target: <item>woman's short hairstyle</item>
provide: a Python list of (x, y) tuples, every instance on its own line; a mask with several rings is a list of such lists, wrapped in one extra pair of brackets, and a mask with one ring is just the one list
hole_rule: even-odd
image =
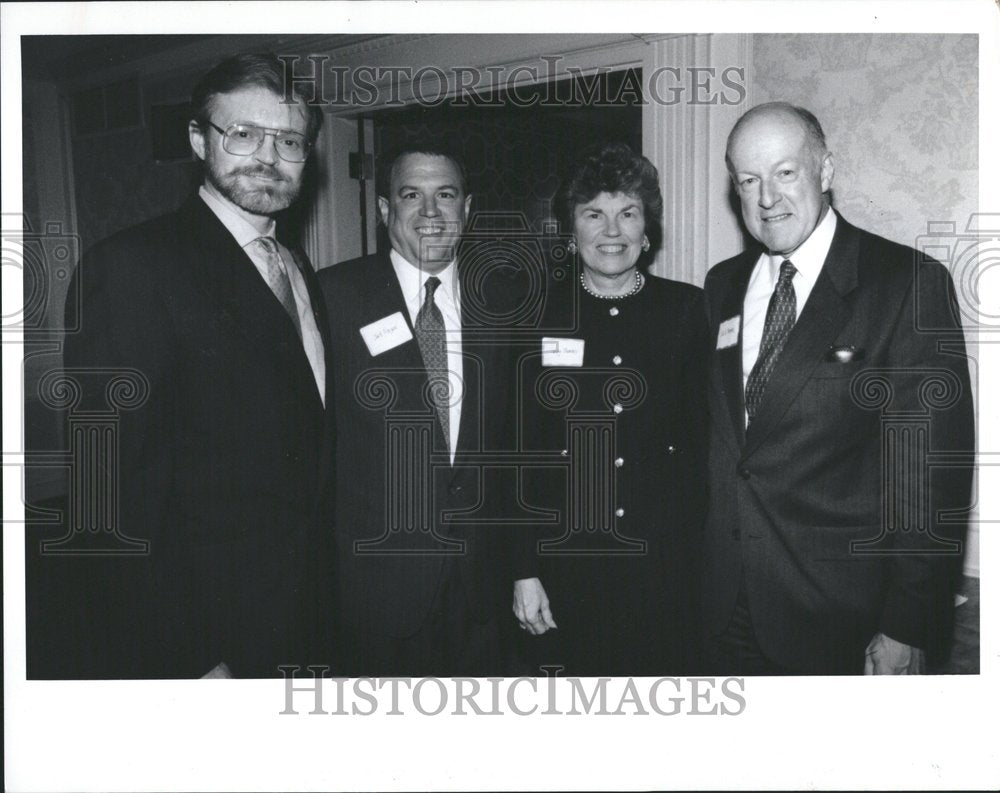
[(194, 121), (204, 130), (210, 120), (214, 96), (230, 93), (249, 87), (265, 88), (280, 97), (293, 96), (304, 104), (307, 117), (307, 139), (314, 144), (322, 124), (323, 114), (321, 109), (306, 92), (302, 81), (296, 82), (292, 80), (291, 68), (271, 53), (237, 55), (222, 61), (201, 78), (193, 90), (191, 103)]
[(646, 235), (650, 241), (650, 250), (639, 257), (639, 268), (647, 269), (662, 241), (662, 224), (663, 202), (657, 169), (645, 156), (634, 153), (628, 145), (618, 142), (610, 142), (589, 147), (581, 154), (578, 163), (563, 184), (560, 202), (565, 229), (573, 229), (575, 209), (580, 205), (587, 203), (601, 193), (621, 193), (639, 198), (642, 202)]

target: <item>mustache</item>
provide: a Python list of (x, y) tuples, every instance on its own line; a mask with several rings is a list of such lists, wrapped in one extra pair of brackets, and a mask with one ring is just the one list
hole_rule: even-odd
[(251, 167), (239, 168), (232, 172), (236, 175), (255, 176), (259, 176), (278, 181), (288, 181), (281, 172), (272, 167), (266, 166), (249, 166)]

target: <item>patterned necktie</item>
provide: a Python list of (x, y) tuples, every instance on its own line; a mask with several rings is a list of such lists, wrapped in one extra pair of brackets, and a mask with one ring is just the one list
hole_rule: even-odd
[(429, 276), (425, 282), (425, 299), (416, 317), (415, 330), (418, 343), (427, 372), (432, 395), (446, 444), (450, 448), (449, 415), (449, 387), (445, 328), (442, 314), (434, 301), (434, 294), (441, 281), (436, 276)]
[(292, 292), (290, 280), (275, 240), (270, 237), (260, 237), (254, 241), (262, 253), (266, 263), (266, 282), (291, 319), (301, 340), (302, 335), (296, 303)]
[(786, 259), (781, 265), (778, 282), (768, 304), (759, 354), (747, 381), (745, 392), (745, 403), (749, 425), (756, 413), (764, 393), (769, 378), (774, 369), (796, 319), (796, 298), (792, 280), (796, 272), (794, 265)]

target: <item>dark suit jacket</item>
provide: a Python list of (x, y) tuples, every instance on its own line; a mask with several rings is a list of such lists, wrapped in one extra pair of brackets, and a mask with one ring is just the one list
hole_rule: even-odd
[[(536, 552), (543, 582), (559, 629), (541, 637), (529, 636), (526, 650), (541, 663), (564, 663), (568, 675), (653, 675), (698, 672), (696, 653), (700, 628), (696, 600), (706, 492), (706, 430), (705, 385), (707, 323), (702, 290), (690, 285), (648, 275), (641, 293), (618, 301), (596, 300), (585, 296), (575, 273), (549, 284), (542, 336), (580, 339), (584, 344), (581, 366), (545, 366), (540, 338), (522, 359), (523, 449), (533, 458), (543, 451), (547, 464), (527, 467), (525, 492), (532, 506), (550, 511), (556, 519), (541, 524)], [(623, 404), (620, 415), (611, 410), (616, 401)], [(625, 510), (622, 517), (613, 516), (617, 506)], [(565, 466), (552, 466), (553, 457)]]
[[(751, 428), (744, 433), (741, 336), (734, 346), (714, 351), (710, 368), (710, 502), (706, 533), (707, 631), (718, 635), (727, 625), (743, 575), (754, 626), (761, 647), (772, 660), (791, 668), (821, 673), (861, 671), (866, 644), (878, 630), (901, 642), (938, 652), (948, 643), (952, 612), (951, 587), (959, 571), (971, 480), (971, 468), (928, 467), (923, 452), (971, 451), (974, 447), (971, 387), (953, 287), (947, 269), (907, 248), (861, 230), (841, 218), (820, 276), (782, 352)], [(751, 250), (713, 267), (706, 280), (713, 345), (721, 322), (741, 315), (746, 286), (760, 250)]]
[(444, 438), (428, 395), (426, 370), (415, 338), (373, 357), (358, 330), (399, 311), (413, 333), (407, 308), (387, 252), (342, 263), (322, 270), (318, 276), (327, 304), (334, 354), (334, 380), (338, 467), (336, 523), (339, 612), (350, 630), (369, 630), (396, 637), (412, 636), (426, 620), (447, 556), (457, 558), (462, 582), (474, 619), (484, 622), (510, 607), (512, 581), (517, 578), (513, 531), (503, 520), (507, 500), (516, 488), (516, 471), (490, 464), (489, 454), (513, 449), (512, 416), (513, 366), (508, 348), (498, 343), (490, 317), (474, 308), (482, 294), (481, 283), (474, 289), (460, 267), (464, 387), (458, 445), (454, 467), (450, 464)]
[[(237, 677), (277, 676), (279, 664), (326, 660), (320, 642), (328, 627), (312, 613), (328, 591), (316, 537), (329, 523), (328, 485), (332, 480), (332, 416), (325, 410), (301, 343), (286, 313), (234, 238), (199, 197), (193, 196), (176, 212), (113, 235), (88, 252), (74, 277), (81, 281), (80, 330), (65, 339), (65, 366), (82, 383), (81, 407), (102, 409), (107, 378), (82, 369), (136, 369), (148, 385), (148, 397), (138, 408), (121, 410), (118, 430), (119, 528), (126, 535), (150, 541), (149, 555), (74, 561), (88, 603), (90, 653), (79, 660), (87, 677), (197, 677), (224, 661)], [(297, 253), (329, 359), (330, 345), (324, 307), (313, 272), (301, 253)], [(77, 306), (70, 305), (68, 328), (75, 324)]]

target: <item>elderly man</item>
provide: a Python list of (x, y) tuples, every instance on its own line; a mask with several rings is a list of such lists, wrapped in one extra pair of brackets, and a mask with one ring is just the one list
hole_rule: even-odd
[(176, 212), (115, 234), (89, 251), (75, 274), (83, 289), (78, 333), (67, 336), (65, 350), (66, 374), (81, 380), (83, 405), (106, 410), (104, 373), (139, 377), (141, 397), (121, 410), (117, 434), (117, 528), (123, 536), (148, 542), (147, 554), (75, 559), (88, 604), (89, 655), (69, 661), (84, 675), (106, 677), (278, 676), (280, 665), (326, 660), (323, 616), (311, 616), (329, 589), (318, 537), (328, 525), (332, 424), (326, 409), (330, 350), (323, 302), (310, 264), (293, 243), (277, 234), (275, 215), (293, 204), (300, 191), (304, 166), (321, 124), (321, 113), (293, 91), (282, 64), (273, 54), (236, 56), (217, 65), (194, 88), (188, 139), (203, 168), (202, 186)]
[(379, 253), (327, 268), (320, 273), (335, 349), (334, 395), (337, 430), (337, 580), (347, 674), (387, 676), (499, 674), (509, 669), (502, 643), (501, 619), (507, 615), (514, 578), (529, 578), (519, 567), (526, 556), (502, 515), (516, 488), (513, 468), (490, 464), (491, 453), (513, 449), (513, 365), (509, 348), (498, 342), (494, 320), (503, 316), (504, 282), (482, 257), (469, 269), (459, 250), (471, 202), (463, 166), (455, 155), (429, 145), (401, 151), (382, 168), (378, 203), (390, 244)]
[[(942, 653), (950, 637), (953, 580), (961, 566), (962, 510), (968, 507), (971, 473), (966, 469), (928, 467), (925, 452), (971, 451), (974, 442), (970, 383), (953, 287), (947, 269), (909, 249), (852, 226), (829, 205), (835, 166), (819, 122), (807, 111), (781, 102), (754, 107), (737, 122), (729, 137), (726, 160), (747, 229), (760, 245), (714, 267), (705, 281), (715, 348), (710, 367), (710, 506), (706, 532), (705, 600), (709, 672), (728, 675), (893, 673), (920, 672), (926, 652)], [(916, 423), (921, 428), (907, 433), (893, 417)]]

